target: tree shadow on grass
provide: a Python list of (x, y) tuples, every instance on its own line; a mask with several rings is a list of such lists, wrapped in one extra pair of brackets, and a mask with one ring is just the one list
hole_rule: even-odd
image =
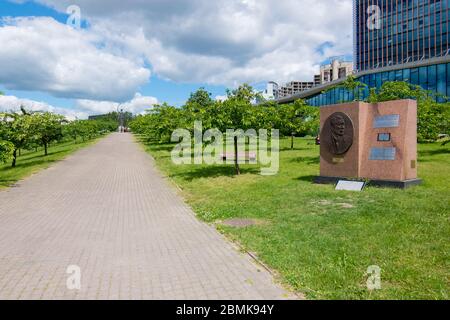
[(284, 147), (280, 148), (280, 151), (302, 151), (309, 150), (308, 148), (296, 147), (295, 146), (292, 150), (290, 147)]
[(318, 156), (314, 156), (316, 157), (297, 157), (290, 160), (292, 162), (300, 163), (313, 164), (319, 164), (320, 162), (320, 157)]
[[(171, 177), (179, 177), (187, 181), (192, 181), (196, 179), (205, 178), (230, 177), (236, 177), (235, 166), (229, 165), (231, 166), (211, 166), (194, 168), (188, 172), (178, 173), (171, 175)], [(258, 174), (261, 170), (258, 168), (240, 168), (241, 174)]]
[(419, 163), (435, 162), (446, 161), (446, 159), (439, 159), (433, 158), (434, 156), (445, 155), (450, 155), (450, 150), (445, 148), (441, 149), (433, 150), (419, 151), (418, 154), (418, 159)]
[(46, 159), (51, 156), (67, 152), (67, 150), (59, 150), (61, 151), (52, 152), (50, 151), (47, 156), (45, 156), (43, 151), (42, 154), (37, 154), (33, 156), (29, 157), (26, 156), (26, 155), (19, 157), (18, 158), (18, 164), (21, 159), (24, 161), (27, 161), (38, 158), (42, 158)]
[(174, 146), (175, 145), (163, 144), (153, 144), (151, 145), (145, 145), (148, 147), (153, 151), (157, 151), (168, 152), (170, 153), (173, 150)]
[(25, 169), (31, 167), (41, 168), (41, 165), (47, 164), (51, 164), (58, 161), (61, 161), (61, 159), (51, 159), (45, 158), (45, 159), (30, 161), (26, 161), (22, 162), (18, 161), (16, 165), (16, 167), (12, 168), (14, 167), (9, 166), (3, 169), (2, 168), (3, 172), (10, 173), (14, 173), (14, 171), (21, 171), (21, 169)]
[(440, 149), (433, 150), (419, 151), (419, 157), (425, 157), (438, 155), (445, 154), (450, 154), (450, 149), (443, 147)]
[(304, 176), (301, 176), (297, 178), (295, 178), (295, 180), (307, 182), (312, 184), (314, 182), (314, 178), (316, 178), (316, 176), (312, 175), (308, 175)]

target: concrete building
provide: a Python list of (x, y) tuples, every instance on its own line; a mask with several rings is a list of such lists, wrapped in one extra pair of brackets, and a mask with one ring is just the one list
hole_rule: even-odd
[(312, 82), (295, 81), (291, 81), (283, 86), (279, 87), (278, 93), (278, 97), (281, 98), (290, 96), (310, 89), (314, 87), (316, 83)]
[(344, 78), (353, 73), (353, 63), (344, 60), (340, 58), (332, 58), (330, 63), (322, 65), (320, 69), (320, 74), (314, 75), (314, 78), (312, 82), (306, 81), (291, 81), (280, 87), (274, 82), (270, 82), (267, 84), (267, 88), (262, 94), (266, 100), (286, 98), (290, 96), (304, 92), (322, 84)]
[(314, 85), (317, 86), (321, 84), (322, 82), (321, 78), (321, 74), (317, 74), (319, 75), (314, 75)]
[(279, 86), (276, 82), (272, 81), (271, 81), (267, 83), (266, 89), (262, 92), (261, 91), (262, 97), (266, 100), (275, 100), (279, 98)]
[[(381, 1), (363, 0), (354, 0), (354, 40), (355, 76), (357, 80), (367, 85), (362, 94), (362, 98), (366, 98), (369, 94), (369, 88), (379, 89), (385, 81), (404, 81), (434, 92), (442, 96), (450, 97), (450, 49), (449, 51), (450, 0), (385, 0)], [(357, 92), (351, 92), (334, 86), (343, 82), (345, 78), (341, 78), (289, 97), (279, 98), (278, 103), (288, 103), (301, 98), (311, 105), (320, 106), (344, 102), (353, 101)], [(437, 97), (440, 102), (445, 100), (441, 97)]]
[(347, 76), (352, 74), (353, 70), (353, 63), (348, 61), (344, 61), (343, 59), (339, 58), (332, 58), (330, 64), (325, 64), (320, 67), (320, 84), (322, 84), (338, 80), (339, 79), (346, 78)]

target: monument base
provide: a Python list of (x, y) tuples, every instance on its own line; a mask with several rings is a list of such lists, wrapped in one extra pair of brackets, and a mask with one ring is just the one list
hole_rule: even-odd
[[(370, 186), (383, 187), (406, 189), (410, 187), (416, 186), (422, 183), (422, 179), (413, 179), (409, 180), (402, 181), (380, 180), (368, 180), (366, 185)], [(315, 184), (337, 184), (339, 180), (352, 181), (352, 179), (340, 177), (334, 177), (318, 176), (313, 179)], [(360, 179), (354, 179), (354, 181), (364, 181), (366, 180)]]

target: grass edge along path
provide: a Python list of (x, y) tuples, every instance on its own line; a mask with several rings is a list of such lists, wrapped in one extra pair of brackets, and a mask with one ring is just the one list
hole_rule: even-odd
[(55, 163), (64, 159), (68, 156), (82, 149), (95, 144), (105, 136), (82, 142), (78, 141), (79, 142), (70, 141), (51, 145), (49, 149), (49, 154), (45, 157), (44, 152), (41, 148), (37, 151), (25, 151), (17, 160), (17, 164), (15, 168), (12, 168), (10, 161), (4, 164), (0, 164), (0, 192), (3, 190), (12, 186), (18, 182), (23, 180), (39, 172), (48, 168)]
[[(259, 259), (281, 276), (284, 283), (311, 299), (448, 299), (450, 294), (449, 277), (450, 249), (448, 239), (450, 232), (449, 216), (450, 160), (450, 146), (443, 147), (439, 144), (419, 144), (419, 177), (424, 179), (424, 185), (407, 190), (383, 188), (367, 188), (363, 193), (337, 192), (332, 186), (312, 185), (312, 177), (319, 172), (319, 150), (312, 139), (296, 139), (294, 150), (290, 150), (289, 139), (282, 139), (281, 143), (280, 162), (280, 173), (272, 177), (261, 177), (257, 167), (243, 166), (243, 175), (235, 178), (233, 166), (174, 166), (169, 155), (174, 145), (145, 144), (144, 149), (152, 155), (159, 170), (182, 189), (182, 195), (201, 220), (216, 224), (218, 230), (237, 242), (248, 251), (256, 253)], [(375, 264), (381, 268), (382, 289), (373, 291), (367, 289), (367, 268)], [(219, 223), (229, 218), (249, 218), (264, 222), (247, 228), (232, 228)]]

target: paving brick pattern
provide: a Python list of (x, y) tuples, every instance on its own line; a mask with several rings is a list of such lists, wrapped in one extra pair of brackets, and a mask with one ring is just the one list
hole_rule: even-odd
[[(211, 226), (199, 221), (155, 168), (151, 157), (143, 151), (130, 134), (112, 134), (95, 145), (82, 150), (49, 168), (0, 193), (0, 299), (7, 299), (258, 299), (281, 299), (292, 297), (278, 285), (274, 283), (270, 274), (254, 262), (248, 255), (241, 253)], [(68, 290), (66, 283), (69, 276), (66, 272), (69, 265), (78, 265), (81, 269), (81, 290)]]

